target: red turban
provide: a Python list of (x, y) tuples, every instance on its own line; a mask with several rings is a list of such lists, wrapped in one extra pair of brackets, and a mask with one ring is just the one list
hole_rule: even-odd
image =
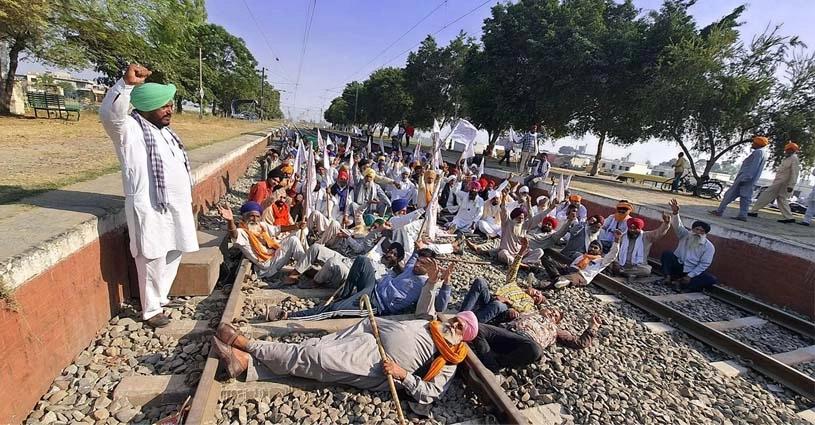
[(556, 218), (551, 216), (547, 216), (545, 217), (544, 217), (541, 224), (544, 225), (549, 224), (551, 228), (555, 229), (558, 225), (558, 222)]
[(338, 180), (343, 180), (347, 181), (349, 177), (348, 175), (348, 171), (345, 169), (340, 169), (338, 172)]
[(642, 230), (644, 227), (644, 223), (643, 219), (633, 217), (628, 219), (627, 224), (629, 229), (633, 229)]

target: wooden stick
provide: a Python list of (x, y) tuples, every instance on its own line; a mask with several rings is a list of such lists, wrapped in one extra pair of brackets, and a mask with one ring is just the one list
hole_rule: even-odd
[[(384, 348), (381, 341), (379, 332), (375, 317), (370, 304), (370, 300), (367, 294), (361, 296), (360, 304), (365, 306), (367, 310), (370, 323), (371, 323), (372, 331), (376, 341), (380, 355), (383, 361), (387, 358)], [(406, 423), (392, 375), (386, 371), (386, 375), (393, 400), (396, 406), (396, 409), (400, 424), (404, 425)]]
[(458, 263), (478, 265), (488, 265), (492, 262), (484, 261), (469, 260), (450, 258), (440, 257), (436, 257), (436, 260), (441, 261), (445, 261), (449, 262)]

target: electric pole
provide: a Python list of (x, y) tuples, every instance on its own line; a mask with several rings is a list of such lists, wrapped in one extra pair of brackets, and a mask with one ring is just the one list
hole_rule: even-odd
[(353, 124), (356, 124), (357, 120), (357, 112), (358, 98), (358, 94), (359, 84), (356, 85), (355, 98), (355, 106), (354, 115)]
[(265, 67), (262, 67), (261, 73), (260, 88), (260, 96), (259, 109), (260, 107), (259, 116), (260, 120), (264, 119), (263, 118), (263, 93), (264, 89), (265, 73)]
[(199, 45), (199, 120), (203, 118), (203, 112), (204, 92), (202, 82), (202, 50)]

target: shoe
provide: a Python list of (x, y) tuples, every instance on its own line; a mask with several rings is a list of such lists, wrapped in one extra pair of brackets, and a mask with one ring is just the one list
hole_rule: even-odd
[(222, 361), (223, 361), (227, 372), (230, 378), (236, 378), (246, 371), (247, 367), (242, 364), (236, 353), (236, 350), (226, 344), (215, 337), (212, 337), (211, 352)]
[(797, 223), (797, 224), (809, 227), (810, 225), (810, 223), (800, 222)]
[(553, 286), (557, 289), (561, 289), (566, 287), (570, 285), (571, 283), (568, 279), (562, 278), (561, 278), (554, 282)]
[(266, 321), (277, 321), (285, 319), (287, 313), (283, 309), (277, 306), (267, 306), (266, 317)]
[(758, 217), (758, 214), (757, 213), (753, 213), (751, 212), (746, 214), (750, 217)]
[(792, 223), (795, 223), (795, 219), (781, 219), (777, 221), (780, 223), (788, 224)]
[(234, 342), (238, 336), (243, 336), (242, 332), (229, 323), (220, 323), (216, 330), (215, 336), (216, 338), (230, 346), (234, 346)]
[(747, 221), (747, 219), (746, 217), (742, 217), (734, 216), (729, 218), (740, 221), (745, 222)]
[(155, 328), (161, 328), (165, 327), (170, 323), (170, 319), (163, 313), (160, 313), (150, 318), (145, 321), (150, 327)]
[(722, 215), (722, 213), (717, 210), (712, 210), (708, 211), (708, 214), (719, 217), (723, 216)]

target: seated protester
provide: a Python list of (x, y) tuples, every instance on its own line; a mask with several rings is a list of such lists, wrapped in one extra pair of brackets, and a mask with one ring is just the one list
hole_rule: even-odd
[(417, 200), (416, 204), (417, 208), (422, 208), (427, 209), (427, 207), (432, 198), (438, 183), (436, 171), (431, 170), (427, 170), (422, 174), (417, 187)]
[(579, 337), (574, 335), (558, 326), (562, 318), (562, 314), (559, 310), (551, 309), (542, 309), (538, 311), (522, 314), (517, 318), (501, 326), (479, 323), (479, 331), (474, 341), (469, 344), (474, 352), (488, 369), (496, 373), (503, 368), (518, 368), (540, 361), (544, 350), (554, 343), (572, 349), (583, 349), (591, 346), (603, 321), (597, 314), (593, 315), (591, 323)]
[(305, 222), (295, 226), (273, 226), (261, 221), (261, 207), (257, 202), (248, 201), (239, 209), (242, 216), (240, 226), (236, 226), (232, 212), (228, 205), (218, 207), (220, 213), (227, 222), (230, 237), (242, 252), (245, 257), (252, 262), (256, 271), (261, 278), (273, 276), (291, 260), (298, 261), (305, 255), (302, 244), (296, 235), (290, 236), (279, 242), (274, 238), (282, 232), (305, 228)]
[(500, 198), (501, 194), (493, 190), (489, 195), (484, 205), (481, 217), (477, 223), (477, 229), (489, 238), (501, 237), (501, 214), (500, 212), (503, 207), (500, 204)]
[(630, 218), (630, 214), (633, 210), (633, 205), (626, 200), (620, 200), (616, 207), (617, 213), (608, 216), (604, 221), (599, 239), (603, 247), (603, 252), (608, 252), (615, 238), (615, 231), (619, 231), (620, 233), (624, 233), (628, 230), (627, 221)]
[[(468, 352), (468, 343), (478, 334), (478, 323), (471, 312), (462, 312), (444, 322), (420, 320), (398, 322), (384, 319), (377, 320), (381, 343), (389, 357), (382, 362), (369, 320), (365, 319), (350, 328), (318, 338), (312, 338), (298, 344), (249, 340), (229, 324), (221, 323), (212, 339), (213, 353), (224, 363), (229, 376), (235, 378), (246, 372), (246, 381), (253, 381), (264, 375), (288, 375), (375, 391), (388, 391), (387, 373), (392, 376), (397, 386), (422, 406), (429, 405), (445, 391), (456, 371), (456, 365), (464, 361)], [(421, 375), (417, 375), (419, 370), (427, 370)]]
[(659, 227), (653, 230), (643, 232), (644, 222), (641, 218), (628, 218), (628, 232), (622, 237), (618, 259), (612, 264), (611, 269), (613, 273), (625, 276), (636, 277), (648, 277), (651, 273), (651, 267), (648, 263), (650, 249), (653, 243), (666, 236), (670, 227), (670, 217), (667, 213), (663, 213), (662, 216), (663, 221)]
[(588, 245), (593, 241), (598, 240), (600, 235), (604, 218), (600, 215), (595, 215), (588, 218), (585, 223), (579, 223), (571, 227), (569, 231), (569, 238), (565, 246), (561, 251), (562, 254), (571, 260), (573, 260), (588, 251)]
[(484, 204), (484, 200), (479, 197), (478, 193), (481, 189), (480, 184), (476, 181), (471, 181), (468, 186), (468, 192), (459, 191), (455, 194), (457, 199), (458, 209), (455, 215), (448, 226), (448, 230), (453, 233), (458, 232), (470, 232), (477, 221), (482, 215)]
[(571, 226), (577, 222), (576, 213), (572, 212), (567, 218), (567, 221), (558, 228), (558, 221), (553, 217), (547, 215), (545, 210), (536, 217), (544, 216), (539, 226), (533, 227), (527, 232), (527, 237), (529, 241), (530, 248), (544, 250), (552, 248), (566, 235)]
[[(296, 318), (300, 320), (320, 320), (338, 317), (362, 317), (367, 314), (364, 309), (360, 309), (359, 301), (362, 295), (370, 296), (372, 309), (376, 315), (387, 315), (398, 314), (413, 307), (417, 302), (425, 284), (435, 285), (440, 276), (434, 259), (436, 255), (431, 249), (418, 249), (405, 264), (404, 270), (396, 276), (388, 275), (377, 281), (374, 275), (374, 269), (371, 260), (363, 256), (357, 257), (349, 272), (349, 276), (340, 293), (343, 298), (326, 306), (320, 306), (284, 315), (280, 318)], [(446, 304), (450, 296), (450, 292), (440, 295), (435, 302)], [(441, 280), (449, 280), (446, 270)]]
[(263, 205), (266, 200), (281, 183), (281, 178), (269, 173), (268, 174), (267, 178), (252, 185), (249, 192), (248, 201), (256, 202)]
[(340, 222), (341, 226), (344, 227), (348, 224), (349, 218), (353, 218), (354, 212), (354, 207), (353, 203), (354, 197), (354, 191), (349, 185), (349, 176), (347, 170), (341, 169), (338, 173), (337, 181), (330, 187), (330, 194), (332, 198), (332, 218)]
[[(366, 253), (372, 249), (385, 229), (383, 219), (374, 219), (370, 227), (365, 227), (363, 218), (359, 216), (355, 219), (363, 225), (355, 229), (343, 229), (336, 220), (327, 220), (327, 226), (324, 232), (316, 239), (316, 243), (321, 244), (346, 256), (354, 256)], [(325, 218), (319, 212), (313, 211), (312, 216)]]
[(343, 255), (318, 243), (313, 243), (306, 251), (305, 255), (296, 263), (294, 268), (283, 281), (284, 284), (296, 284), (301, 276), (311, 274), (312, 280), (301, 283), (300, 288), (327, 287), (336, 288), (345, 282), (354, 259)]
[(305, 214), (304, 197), (302, 193), (296, 193), (291, 199), (291, 203), (289, 207), (289, 212), (292, 223), (298, 222), (302, 222), (306, 221), (304, 215)]
[(674, 199), (669, 202), (672, 210), (671, 224), (678, 239), (677, 248), (672, 252), (667, 250), (661, 255), (662, 269), (665, 278), (664, 283), (668, 285), (673, 283), (677, 291), (700, 291), (717, 283), (717, 278), (707, 271), (713, 260), (715, 253), (715, 246), (706, 238), (711, 228), (708, 223), (701, 221), (694, 221), (690, 231), (684, 227), (679, 216), (679, 208), (678, 202)]
[(551, 165), (548, 159), (547, 153), (541, 152), (530, 161), (531, 171), (530, 175), (525, 178), (523, 184), (526, 186), (536, 185), (536, 186), (545, 184), (545, 181), (549, 174)]
[(558, 289), (566, 287), (570, 285), (581, 286), (586, 286), (604, 269), (616, 259), (619, 251), (620, 241), (622, 233), (617, 230), (615, 234), (614, 242), (608, 254), (602, 255), (602, 247), (599, 241), (592, 241), (589, 245), (588, 251), (584, 254), (574, 260), (564, 271), (552, 269), (545, 264), (546, 270), (550, 277), (554, 282), (551, 286)]
[(437, 244), (430, 242), (425, 243), (423, 240), (419, 240), (419, 233), (424, 221), (421, 217), (424, 213), (424, 209), (417, 209), (407, 214), (407, 200), (402, 199), (393, 201), (392, 207), (393, 215), (384, 226), (385, 231), (390, 233), (389, 240), (401, 243), (405, 247), (406, 256), (411, 257), (414, 245), (420, 248), (428, 248), (440, 255), (455, 253), (460, 255), (462, 252), (458, 241), (446, 244)]
[(460, 311), (473, 311), (480, 323), (499, 323), (515, 319), (522, 314), (536, 311), (536, 306), (544, 302), (545, 298), (539, 290), (530, 287), (522, 289), (517, 283), (517, 274), (521, 261), (528, 250), (529, 242), (525, 239), (521, 239), (521, 249), (516, 256), (510, 269), (506, 284), (497, 289), (494, 295), (490, 293), (489, 285), (484, 278), (478, 277), (472, 283), (462, 302)]
[(372, 168), (368, 167), (364, 173), (364, 177), (361, 183), (354, 188), (354, 202), (363, 214), (368, 213), (383, 213), (388, 205), (392, 202), (379, 185), (374, 180), (376, 176), (376, 172)]
[(555, 210), (553, 215), (559, 220), (565, 220), (568, 213), (569, 208), (577, 208), (577, 218), (580, 223), (584, 223), (587, 219), (587, 209), (582, 203), (582, 196), (574, 194), (576, 195), (569, 195), (567, 199), (568, 202), (560, 204)]
[(371, 162), (367, 159), (362, 159), (357, 163), (357, 167), (353, 170), (354, 175), (353, 184), (355, 188), (356, 188), (362, 184), (364, 179), (365, 179), (367, 170), (370, 170), (374, 172), (373, 177), (373, 182), (379, 186), (392, 184), (393, 180), (389, 178), (376, 174), (376, 172), (371, 166)]
[(263, 221), (274, 226), (287, 226), (294, 223), (291, 216), (290, 212), (289, 197), (287, 196), (276, 197), (269, 206), (264, 209), (262, 216)]
[[(548, 197), (543, 194), (536, 199), (536, 203), (532, 207), (530, 211), (530, 216), (534, 216), (538, 214), (543, 211), (551, 210), (549, 207), (550, 201)], [(553, 205), (557, 203), (553, 202)]]
[[(507, 214), (506, 207), (508, 196), (503, 196), (501, 202), (501, 221), (502, 225), (501, 236), (497, 256), (499, 261), (505, 264), (510, 265), (520, 250), (521, 246), (521, 239), (526, 238), (529, 230), (535, 223), (540, 223), (540, 221), (545, 214), (541, 213), (534, 217), (529, 219), (527, 210), (523, 207), (517, 207), (509, 214)], [(539, 248), (531, 248), (523, 257), (522, 262), (527, 265), (531, 264), (535, 264), (539, 262), (544, 251)]]
[(510, 191), (510, 196), (512, 196), (514, 200), (506, 203), (507, 212), (511, 212), (513, 210), (518, 207), (523, 207), (527, 212), (527, 219), (529, 216), (529, 212), (531, 209), (531, 199), (529, 195), (529, 188), (526, 186), (521, 186), (519, 187), (516, 185), (517, 194), (513, 195)]
[(390, 199), (394, 200), (399, 199), (405, 199), (409, 201), (409, 204), (416, 204), (417, 200), (417, 187), (410, 179), (410, 169), (406, 167), (403, 167), (399, 176), (398, 179), (394, 180), (393, 187), (390, 191)]

